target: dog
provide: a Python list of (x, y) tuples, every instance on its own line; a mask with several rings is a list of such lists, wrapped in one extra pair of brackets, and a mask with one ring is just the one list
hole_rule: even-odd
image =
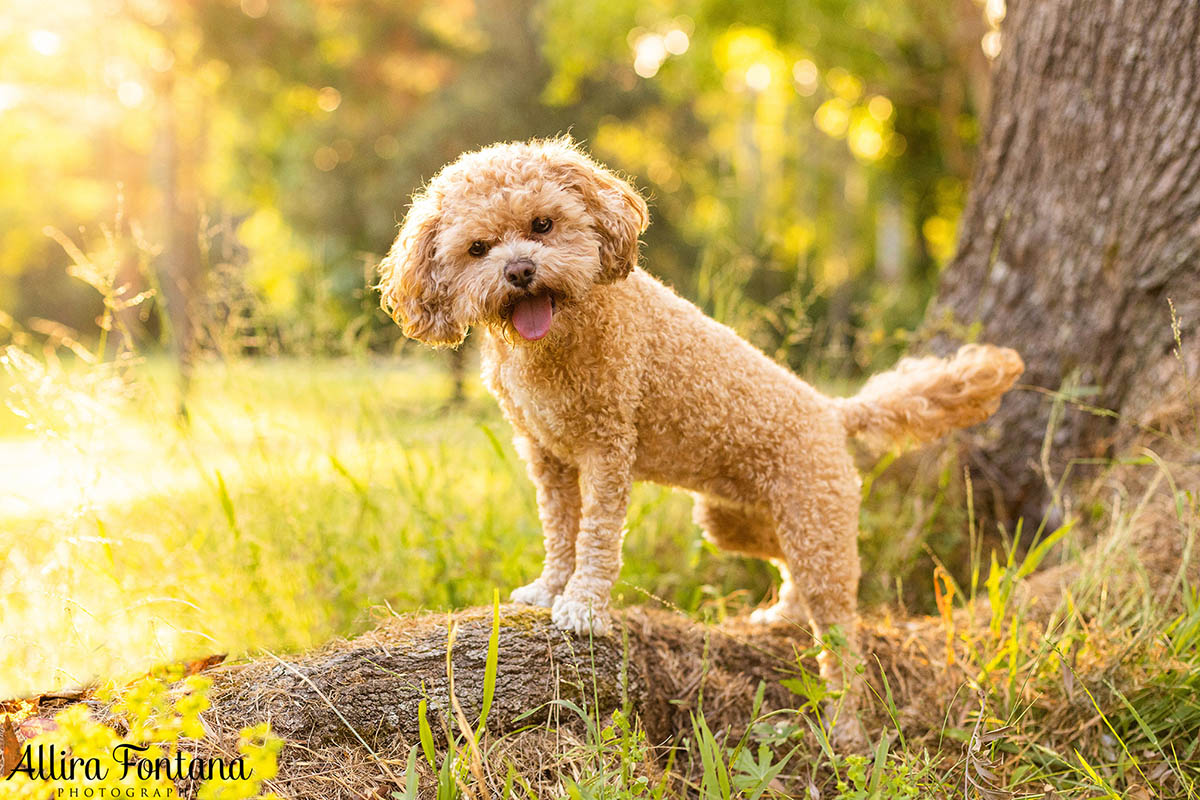
[(397, 237), (379, 269), (382, 306), (411, 338), (439, 348), (460, 345), (470, 327), (483, 329), (482, 378), (515, 431), (515, 443), (536, 489), (546, 557), (540, 577), (510, 595), (515, 602), (551, 608), (555, 626), (579, 634), (604, 635), (610, 627), (609, 598), (621, 566), (623, 530), (632, 483), (643, 479), (693, 492), (695, 520), (715, 546), (772, 561), (783, 577), (776, 604), (753, 612), (756, 622), (808, 621), (818, 641), (839, 628), (847, 646), (837, 660), (826, 649), (818, 659), (824, 680), (839, 687), (845, 660), (856, 658), (856, 594), (860, 571), (857, 540), (861, 484), (846, 437), (926, 441), (988, 418), (1025, 367), (1015, 350), (982, 345), (964, 345), (953, 357), (904, 359), (895, 369), (875, 376), (852, 398), (832, 398), (819, 392), (639, 267), (639, 238), (649, 223), (647, 204), (631, 184), (597, 162), (567, 137), (492, 145), (459, 157), (416, 194)]

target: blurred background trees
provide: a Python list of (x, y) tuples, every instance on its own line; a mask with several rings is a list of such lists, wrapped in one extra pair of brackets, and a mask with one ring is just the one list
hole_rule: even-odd
[[(652, 200), (647, 265), (714, 314), (801, 370), (818, 356), (828, 375), (850, 378), (892, 359), (915, 328), (952, 248), (986, 101), (989, 56), (998, 53), (1003, 3), (857, 0), (643, 2), (639, 0), (480, 0), (373, 2), (274, 0), (64, 0), (54, 6), (18, 0), (0, 20), (0, 141), (7, 155), (0, 200), (0, 339), (96, 339), (106, 303), (115, 329), (143, 349), (172, 348), (184, 364), (201, 352), (331, 354), (393, 347), (399, 339), (368, 288), (377, 256), (386, 250), (412, 191), (461, 151), (501, 139), (570, 133), (632, 178)], [(107, 288), (107, 301), (65, 272), (71, 268)]]

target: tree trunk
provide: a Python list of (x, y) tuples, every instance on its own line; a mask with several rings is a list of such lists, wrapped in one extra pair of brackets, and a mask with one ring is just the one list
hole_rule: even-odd
[(450, 401), (450, 405), (461, 405), (466, 401), (465, 388), (467, 365), (467, 347), (465, 343), (449, 351), (449, 365), (452, 384), (452, 389)]
[[(180, 117), (184, 115), (176, 77), (168, 71), (158, 83), (159, 123), (155, 150), (156, 174), (161, 193), (163, 230), (163, 247), (158, 266), (158, 276), (171, 348), (179, 370), (179, 414), (186, 417), (186, 401), (196, 355), (200, 322), (198, 314), (204, 279), (204, 258), (200, 248), (201, 218), (196, 158), (180, 128)], [(199, 114), (186, 117), (199, 119)]]
[[(1200, 348), (1194, 345), (1200, 319), (1200, 5), (1191, 0), (1009, 0), (1002, 51), (995, 68), (987, 133), (961, 226), (958, 253), (948, 269), (926, 323), (944, 347), (978, 321), (981, 340), (1017, 348), (1026, 360), (1028, 390), (1011, 394), (988, 426), (991, 434), (978, 462), (1000, 488), (1005, 508), (1040, 520), (1052, 487), (1072, 459), (1110, 456), (1146, 432), (1194, 446)], [(1184, 345), (1177, 355), (1173, 316)], [(1069, 396), (1057, 419), (1054, 399)]]

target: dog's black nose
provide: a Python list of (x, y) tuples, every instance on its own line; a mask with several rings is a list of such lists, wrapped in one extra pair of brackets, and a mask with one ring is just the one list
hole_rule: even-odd
[(504, 270), (504, 274), (507, 281), (514, 286), (518, 288), (527, 288), (531, 283), (536, 272), (536, 267), (532, 261), (526, 258), (512, 260), (506, 264)]

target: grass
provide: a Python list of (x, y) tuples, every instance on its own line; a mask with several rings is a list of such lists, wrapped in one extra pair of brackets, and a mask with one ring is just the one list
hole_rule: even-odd
[[(0, 509), (4, 564), (0, 586), (0, 698), (42, 691), (208, 653), (299, 649), (365, 629), (381, 614), (492, 603), (495, 593), (535, 576), (542, 554), (532, 489), (493, 402), (472, 382), (463, 405), (448, 408), (449, 381), (436, 358), (322, 361), (270, 360), (203, 363), (196, 373), (186, 425), (178, 421), (172, 372), (163, 362), (141, 362), (119, 373), (92, 368), (52, 368), (10, 350), (4, 393), (12, 410), (0, 411), (0, 464), (7, 479)], [(1176, 502), (1175, 528), (1189, 560), (1196, 531), (1196, 495), (1152, 457), (1131, 466), (1159, 477), (1119, 489), (1089, 509), (1083, 524), (1056, 530), (1019, 530), (984, 547), (950, 457), (932, 455), (868, 470), (862, 541), (865, 605), (933, 611), (940, 600), (945, 640), (961, 682), (920, 710), (943, 718), (917, 724), (889, 688), (871, 701), (882, 724), (866, 756), (838, 755), (812, 726), (766, 717), (738, 738), (696, 719), (666, 768), (643, 769), (651, 751), (634, 718), (589, 719), (587, 740), (560, 788), (569, 797), (775, 797), (786, 791), (857, 800), (898, 797), (1199, 797), (1200, 793), (1200, 599), (1183, 563), (1169, 594), (1152, 598), (1149, 577), (1133, 546), (1144, 525), (1149, 492), (1167, 487)], [(763, 564), (716, 553), (698, 537), (685, 495), (639, 485), (631, 507), (618, 604), (660, 598), (686, 613), (713, 619), (757, 603), (769, 589), (772, 574)], [(487, 768), (478, 733), (464, 732), (451, 748), (427, 742), (398, 768), (400, 796), (415, 796), (410, 778), (421, 762), (451, 797), (480, 783)], [(1076, 563), (1094, 538), (1107, 543), (1049, 614), (1033, 615), (1021, 592), (1039, 566)], [(509, 771), (507, 790), (520, 795), (526, 778)]]

